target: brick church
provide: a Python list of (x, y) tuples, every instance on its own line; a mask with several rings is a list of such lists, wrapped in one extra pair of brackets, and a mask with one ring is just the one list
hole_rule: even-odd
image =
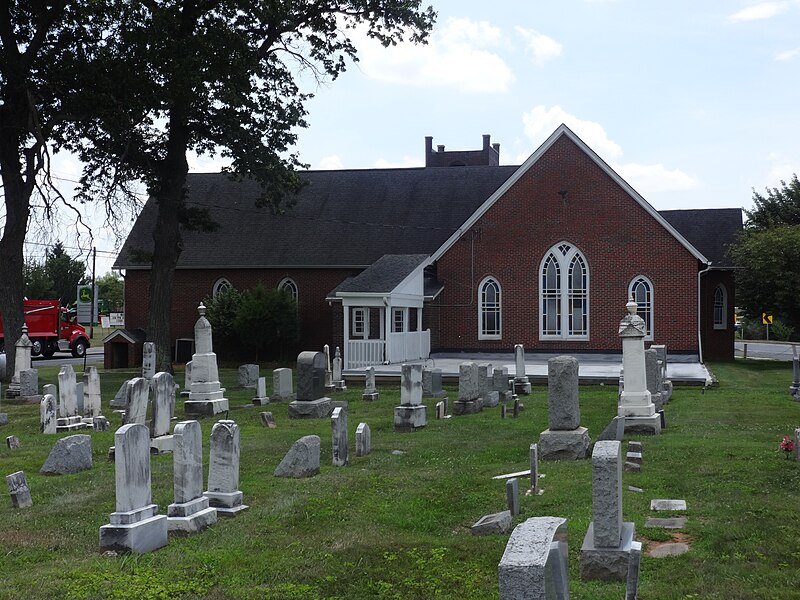
[[(258, 283), (283, 289), (297, 298), (301, 332), (300, 349), (320, 349), (324, 343), (341, 347), (346, 369), (425, 358), (432, 352), (511, 352), (517, 342), (531, 352), (556, 353), (621, 352), (617, 331), (627, 298), (633, 296), (647, 325), (647, 340), (668, 346), (670, 354), (690, 354), (702, 360), (733, 360), (735, 284), (727, 249), (743, 226), (741, 209), (675, 210), (657, 211), (565, 125), (560, 126), (521, 166), (500, 166), (498, 144), (492, 145), (487, 134), (479, 151), (447, 151), (425, 139), (425, 168), (304, 171), (305, 186), (296, 196), (294, 206), (279, 216), (253, 205), (260, 192), (255, 183), (233, 181), (223, 174), (189, 174), (187, 203), (208, 209), (220, 228), (211, 233), (184, 232), (184, 248), (175, 273), (171, 338), (192, 338), (199, 300), (232, 287), (244, 290)], [(126, 330), (147, 327), (149, 265), (139, 259), (150, 249), (157, 208), (153, 198), (147, 202), (114, 264), (125, 276)]]

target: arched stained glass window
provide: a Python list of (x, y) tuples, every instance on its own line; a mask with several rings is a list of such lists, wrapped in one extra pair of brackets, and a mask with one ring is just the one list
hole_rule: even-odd
[(589, 274), (587, 262), (582, 254), (572, 245), (567, 242), (561, 242), (549, 250), (542, 261), (540, 271), (540, 337), (544, 339), (562, 338), (587, 339), (589, 331)]
[(479, 339), (501, 339), (502, 332), (501, 327), (501, 289), (499, 284), (496, 279), (489, 277), (481, 282), (478, 291), (479, 300), (478, 298)]
[(650, 280), (643, 276), (637, 276), (631, 281), (628, 291), (628, 296), (632, 298), (637, 304), (637, 314), (644, 320), (646, 327), (646, 340), (653, 340), (653, 286)]

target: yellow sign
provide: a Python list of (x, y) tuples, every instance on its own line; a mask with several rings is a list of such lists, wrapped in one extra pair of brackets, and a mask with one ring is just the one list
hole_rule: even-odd
[(773, 324), (773, 316), (771, 313), (763, 312), (762, 315), (762, 324), (767, 325)]
[(91, 288), (87, 287), (80, 289), (79, 297), (82, 302), (92, 302), (92, 295)]

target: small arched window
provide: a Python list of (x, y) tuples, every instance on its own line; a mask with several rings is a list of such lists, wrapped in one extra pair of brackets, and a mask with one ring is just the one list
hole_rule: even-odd
[(293, 279), (289, 278), (285, 278), (278, 284), (278, 289), (279, 289), (287, 293), (296, 301), (298, 300), (298, 288), (296, 284)]
[(478, 290), (478, 327), (479, 339), (501, 339), (502, 334), (501, 325), (501, 289), (497, 280), (491, 277), (488, 277), (480, 283)]
[(653, 286), (650, 280), (643, 276), (636, 276), (630, 283), (627, 295), (637, 303), (637, 314), (644, 320), (646, 327), (645, 340), (653, 340)]
[(561, 242), (549, 250), (540, 264), (540, 282), (539, 295), (540, 317), (540, 338), (588, 339), (589, 319), (589, 275), (588, 266), (585, 259), (578, 249), (566, 242)]
[(727, 329), (727, 290), (723, 284), (717, 284), (714, 294), (713, 320), (714, 324), (714, 329)]
[(223, 278), (219, 278), (214, 284), (212, 290), (212, 297), (215, 298), (221, 294), (225, 293), (234, 288), (228, 279)]

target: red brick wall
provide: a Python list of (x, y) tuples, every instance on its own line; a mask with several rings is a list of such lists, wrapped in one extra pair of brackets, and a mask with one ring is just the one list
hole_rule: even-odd
[[(735, 282), (731, 271), (723, 271), (711, 270), (701, 275), (701, 300), (702, 308), (701, 329), (703, 348), (703, 356), (705, 360), (734, 361), (734, 340), (735, 336), (734, 323), (735, 299)], [(715, 329), (713, 321), (714, 315), (714, 294), (718, 284), (723, 284), (727, 291), (727, 306), (726, 325), (725, 329)]]
[[(523, 343), (528, 351), (621, 351), (617, 329), (624, 314), (629, 282), (637, 275), (645, 275), (653, 284), (655, 343), (667, 344), (670, 352), (697, 352), (697, 260), (665, 229), (569, 139), (563, 136), (438, 261), (438, 277), (445, 287), (432, 313), (440, 319), (436, 348), (509, 352), (515, 343)], [(558, 242), (568, 241), (581, 251), (589, 267), (589, 340), (540, 341), (538, 284), (540, 264), (547, 251)], [(477, 311), (477, 286), (488, 275), (495, 277), (502, 287), (502, 340), (478, 340)], [(568, 190), (564, 200), (558, 192)]]
[[(198, 317), (197, 307), (202, 299), (211, 294), (214, 283), (223, 276), (237, 289), (253, 288), (259, 281), (268, 287), (276, 287), (286, 277), (292, 278), (297, 285), (301, 335), (300, 349), (321, 350), (325, 342), (333, 347), (337, 342), (341, 345), (341, 316), (338, 317), (339, 328), (334, 328), (334, 313), (341, 313), (341, 304), (335, 304), (330, 308), (325, 300), (326, 295), (347, 277), (357, 274), (360, 270), (334, 269), (309, 270), (305, 269), (216, 269), (212, 270), (176, 270), (174, 278), (172, 311), (171, 340), (181, 337), (194, 338), (194, 325)], [(149, 297), (149, 271), (128, 270), (125, 279), (125, 327), (147, 329)]]

